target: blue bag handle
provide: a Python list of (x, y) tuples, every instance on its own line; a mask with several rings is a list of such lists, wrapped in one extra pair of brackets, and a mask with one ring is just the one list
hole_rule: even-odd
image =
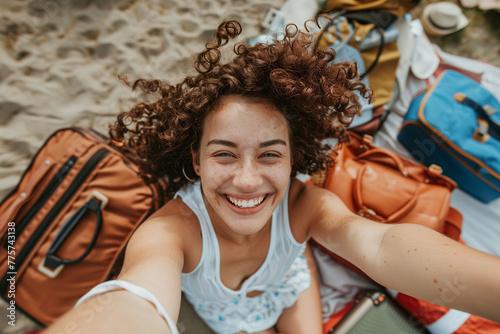
[(490, 118), (490, 114), (498, 112), (492, 107), (487, 105), (483, 106), (480, 105), (475, 101), (469, 98), (463, 93), (454, 93), (454, 99), (460, 103), (469, 107), (473, 109), (477, 113), (480, 118), (485, 120), (489, 124), (488, 132), (491, 136), (500, 141), (500, 125), (494, 121)]

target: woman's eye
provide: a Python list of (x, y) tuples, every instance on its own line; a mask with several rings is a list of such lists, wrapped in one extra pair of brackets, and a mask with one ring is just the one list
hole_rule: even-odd
[(276, 153), (268, 152), (269, 153), (265, 153), (261, 155), (261, 157), (266, 158), (276, 158), (280, 156), (280, 155)]
[(226, 152), (223, 152), (215, 154), (216, 157), (232, 157), (234, 156), (230, 153)]

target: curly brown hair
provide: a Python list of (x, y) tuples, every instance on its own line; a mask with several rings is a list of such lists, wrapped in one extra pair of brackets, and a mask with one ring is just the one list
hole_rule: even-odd
[(345, 142), (346, 136), (345, 131), (353, 117), (361, 109), (354, 91), (371, 100), (371, 91), (360, 83), (356, 64), (347, 62), (331, 64), (336, 52), (328, 49), (319, 50), (313, 47), (313, 34), (308, 31), (301, 31), (294, 25), (287, 25), (283, 38), (271, 44), (258, 44), (251, 46), (240, 43), (235, 45), (233, 58), (225, 64), (221, 62), (221, 48), (241, 33), (241, 25), (236, 21), (232, 20), (221, 23), (216, 32), (216, 43), (206, 43), (205, 50), (198, 55), (194, 65), (199, 74), (187, 77), (175, 86), (156, 80), (138, 79), (133, 85), (133, 89), (139, 88), (146, 93), (155, 93), (159, 95), (157, 101), (137, 103), (130, 111), (120, 113), (115, 124), (110, 127), (110, 136), (140, 168), (143, 176), (150, 182), (164, 177), (167, 183), (167, 195), (172, 196), (175, 192), (189, 183), (182, 170), (192, 178), (197, 177), (192, 167), (191, 148), (197, 152), (202, 133), (202, 127), (205, 118), (223, 96), (236, 95), (262, 98), (276, 105), (284, 114), (289, 124), (292, 152), (292, 177), (298, 173), (311, 174), (328, 167), (332, 160), (328, 153), (331, 148), (323, 143), (323, 139), (333, 137)]

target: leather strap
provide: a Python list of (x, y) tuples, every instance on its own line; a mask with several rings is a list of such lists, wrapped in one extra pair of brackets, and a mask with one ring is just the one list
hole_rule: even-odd
[(456, 209), (450, 206), (448, 214), (445, 220), (444, 229), (443, 234), (455, 240), (458, 240), (460, 236), (462, 227), (463, 219), (463, 217), (461, 213)]
[(390, 158), (390, 159), (395, 163), (389, 167), (391, 167), (400, 172), (403, 176), (407, 176), (408, 174), (407, 170), (405, 169), (404, 165), (398, 155), (389, 150), (383, 149), (376, 147), (371, 147), (370, 149), (358, 155), (353, 159), (357, 160), (367, 158), (371, 156), (377, 155)]

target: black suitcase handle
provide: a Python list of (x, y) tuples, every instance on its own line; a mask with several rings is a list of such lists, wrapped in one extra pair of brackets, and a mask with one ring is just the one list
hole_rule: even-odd
[(478, 103), (464, 94), (462, 93), (456, 93), (453, 98), (458, 102), (469, 107), (475, 111), (480, 118), (485, 120), (489, 126), (489, 129), (485, 129), (491, 136), (500, 141), (500, 125), (490, 118), (490, 115), (499, 112), (492, 107), (488, 105), (482, 106)]
[[(91, 194), (84, 205), (74, 212), (72, 216), (68, 218), (59, 231), (53, 241), (44, 259), (40, 264), (38, 268), (39, 270), (48, 276), (53, 278), (57, 276), (64, 266), (64, 265), (76, 263), (84, 259), (91, 251), (95, 244), (102, 226), (102, 210), (107, 202), (107, 198), (98, 192), (94, 191)], [(94, 212), (96, 216), (96, 226), (94, 234), (88, 246), (83, 254), (74, 259), (62, 259), (55, 254), (57, 251), (66, 240), (76, 226), (89, 210)]]

